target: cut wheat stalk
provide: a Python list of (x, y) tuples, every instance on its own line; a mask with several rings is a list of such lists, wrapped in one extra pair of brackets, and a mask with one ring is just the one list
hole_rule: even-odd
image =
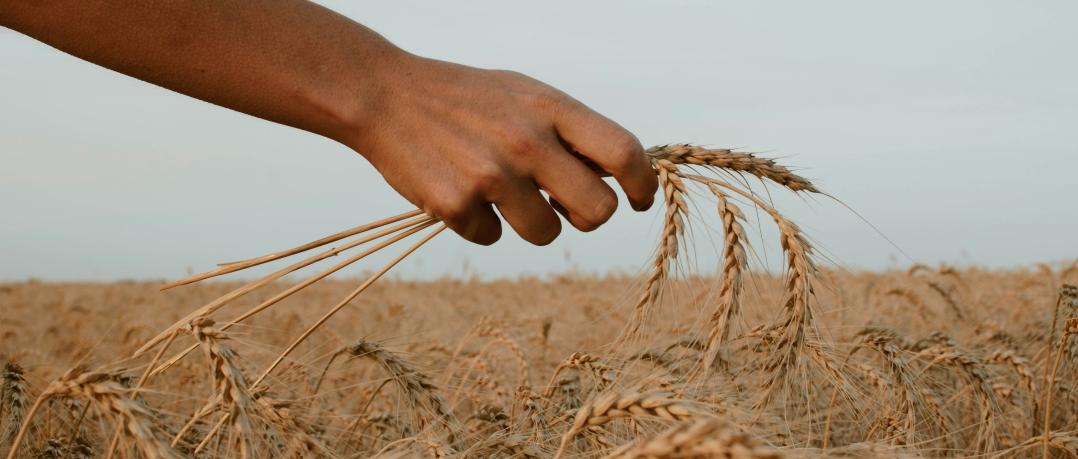
[(325, 313), (320, 319), (313, 324), (291, 343), (259, 377), (250, 386), (255, 388), (302, 342), (340, 310), (401, 261), (434, 237), (446, 229), (445, 225), (441, 224), (373, 274), (351, 293)]
[(256, 266), (307, 251), (349, 237), (406, 219), (422, 215), (422, 211), (418, 209), (391, 217), (355, 227), (302, 245), (294, 248), (246, 260), (220, 263), (218, 269), (213, 270), (169, 283), (160, 287), (161, 290), (166, 290), (176, 287), (193, 283)]
[[(309, 286), (348, 266), (405, 238), (436, 224), (434, 220), (427, 220), (417, 225), (407, 229), (366, 250), (351, 257), (292, 286), (255, 306), (221, 326), (221, 330), (227, 330), (233, 326), (244, 321)], [(198, 346), (197, 342), (169, 359), (154, 370), (152, 375), (156, 375), (170, 367), (192, 351)], [(192, 314), (188, 316), (194, 320), (198, 318), (207, 316), (209, 312), (201, 314)]]
[[(214, 300), (178, 321), (140, 347), (132, 356), (139, 356), (163, 341), (172, 333), (199, 317), (207, 317), (231, 302), (257, 289), (281, 278), (288, 274), (317, 262), (336, 255), (344, 251), (397, 232), (409, 235), (432, 224), (433, 220), (429, 217), (419, 217), (384, 230), (314, 256), (276, 271), (253, 282), (248, 283)], [(403, 238), (398, 235), (346, 260), (333, 267), (314, 276), (297, 288), (290, 289), (277, 295), (260, 307), (267, 307), (289, 296), (299, 290)]]

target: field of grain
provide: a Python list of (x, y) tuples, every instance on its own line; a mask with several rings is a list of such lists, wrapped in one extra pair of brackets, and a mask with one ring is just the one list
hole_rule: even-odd
[[(1062, 281), (1078, 282), (1078, 269), (1000, 271), (919, 269), (914, 272), (861, 273), (825, 272), (832, 288), (820, 288), (820, 331), (833, 345), (805, 353), (829, 352), (833, 368), (805, 365), (795, 383), (759, 407), (770, 374), (764, 366), (775, 331), (761, 327), (780, 315), (781, 284), (774, 278), (758, 278), (743, 300), (744, 320), (707, 375), (694, 372), (702, 360), (712, 296), (683, 297), (650, 324), (651, 338), (615, 349), (609, 346), (628, 319), (621, 305), (636, 279), (575, 276), (496, 281), (380, 282), (302, 346), (262, 391), (252, 391), (249, 442), (260, 452), (283, 446), (294, 454), (324, 446), (340, 457), (465, 455), (469, 457), (549, 457), (568, 436), (564, 457), (705, 457), (708, 449), (736, 452), (743, 457), (974, 456), (986, 451), (1019, 458), (1040, 454), (1047, 366), (1055, 366), (1050, 443), (1060, 458), (1078, 448), (1078, 338), (1064, 346), (1058, 367), (1054, 362), (1065, 318), (1078, 316), (1078, 297), (1058, 299)], [(226, 292), (235, 284), (211, 283), (159, 294), (156, 283), (98, 284), (19, 283), (0, 286), (0, 344), (9, 363), (4, 375), (4, 450), (29, 403), (67, 370), (81, 366), (110, 373), (87, 390), (96, 402), (78, 396), (57, 399), (43, 407), (25, 441), (26, 453), (45, 457), (102, 457), (118, 424), (117, 412), (100, 411), (110, 389), (121, 400), (145, 367), (116, 361), (198, 305)], [(355, 282), (336, 281), (318, 284), (213, 342), (236, 370), (253, 376), (330, 302), (354, 287)], [(214, 394), (229, 370), (200, 350), (150, 382), (133, 413), (167, 443)], [(176, 450), (190, 453), (222, 417), (213, 411), (181, 435)], [(679, 281), (674, 292), (716, 292), (719, 278)], [(229, 429), (203, 449), (224, 453), (240, 431)], [(239, 310), (269, 296), (269, 292), (230, 306)], [(182, 347), (196, 340), (184, 335), (173, 346)], [(710, 434), (707, 444), (685, 437)]]
[[(642, 277), (570, 275), (497, 281), (447, 280), (418, 282), (378, 279), (392, 264), (361, 279), (284, 276), (308, 265), (298, 261), (258, 281), (206, 281), (159, 291), (161, 283), (59, 284), (32, 282), (0, 285), (0, 358), (5, 359), (0, 400), (0, 451), (12, 457), (589, 457), (631, 458), (926, 457), (1073, 457), (1078, 455), (1078, 335), (1078, 262), (1001, 270), (915, 265), (899, 272), (854, 272), (818, 265), (809, 239), (742, 178), (751, 175), (795, 192), (817, 192), (810, 183), (772, 162), (744, 154), (682, 146), (649, 149), (663, 188), (665, 212), (655, 255)], [(318, 241), (320, 246), (390, 225), (362, 242), (393, 241), (421, 232), (416, 248), (443, 229), (433, 218), (414, 212)], [(777, 274), (754, 268), (744, 209), (753, 208), (776, 227), (786, 270)], [(717, 277), (692, 276), (686, 228), (712, 228), (692, 236), (721, 242), (721, 266)], [(688, 188), (695, 185), (714, 200), (706, 216)], [(213, 272), (219, 275), (278, 257), (223, 264)], [(731, 172), (729, 182), (696, 174), (700, 168)], [(307, 260), (335, 259), (350, 242)]]

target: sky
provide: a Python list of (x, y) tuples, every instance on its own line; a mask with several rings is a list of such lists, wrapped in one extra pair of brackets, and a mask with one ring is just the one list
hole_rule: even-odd
[[(827, 262), (848, 269), (897, 269), (914, 263), (1011, 267), (1078, 258), (1078, 174), (1078, 60), (1073, 59), (1078, 3), (1066, 1), (749, 2), (657, 1), (519, 3), (515, 2), (326, 1), (325, 5), (370, 27), (412, 53), (480, 67), (518, 70), (562, 89), (633, 131), (645, 145), (690, 142), (715, 147), (734, 147), (781, 159), (840, 201), (822, 197), (798, 198), (773, 190), (778, 208), (806, 230)], [(7, 29), (0, 29), (0, 280), (93, 280), (174, 278), (225, 261), (258, 255), (411, 209), (362, 158), (336, 142), (204, 103), (81, 61)], [(566, 272), (641, 273), (655, 245), (662, 211), (634, 214), (624, 201), (610, 223), (587, 235), (568, 229), (550, 247), (532, 247), (509, 232), (494, 246), (480, 248), (446, 231), (392, 271), (397, 277), (479, 276), (489, 278)], [(695, 270), (714, 272), (718, 259), (706, 233), (696, 234)], [(774, 265), (778, 251), (772, 238), (755, 241), (763, 265)], [(700, 201), (699, 218), (717, 225), (711, 202)], [(389, 253), (350, 272), (377, 269)]]

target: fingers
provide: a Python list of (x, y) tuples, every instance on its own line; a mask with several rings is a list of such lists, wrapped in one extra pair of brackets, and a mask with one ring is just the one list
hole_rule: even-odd
[(541, 195), (538, 188), (529, 181), (517, 179), (506, 182), (498, 194), (491, 198), (501, 215), (518, 234), (525, 240), (533, 244), (542, 246), (550, 243), (560, 234), (561, 224), (553, 209)]
[(658, 185), (657, 178), (637, 138), (617, 124), (567, 96), (566, 100), (555, 113), (555, 128), (564, 141), (570, 145), (572, 149), (588, 158), (615, 178), (626, 194), (633, 208), (639, 211), (648, 209), (653, 202)]
[(551, 205), (569, 221), (573, 226), (582, 231), (590, 231), (596, 229), (610, 218), (617, 208), (617, 199), (613, 190), (591, 169), (583, 162), (566, 151), (557, 143), (547, 148), (547, 152), (543, 154), (540, 167), (532, 173), (537, 183), (551, 195)]
[(437, 212), (427, 212), (442, 220), (448, 227), (465, 239), (480, 245), (490, 245), (500, 239), (501, 233), (501, 222), (490, 204), (475, 201), (462, 203), (454, 208), (450, 206)]

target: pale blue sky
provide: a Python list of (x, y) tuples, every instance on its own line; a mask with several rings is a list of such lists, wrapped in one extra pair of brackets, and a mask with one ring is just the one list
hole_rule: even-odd
[[(747, 2), (544, 2), (541, 7), (513, 2), (335, 2), (324, 2), (415, 53), (477, 66), (517, 69), (561, 88), (634, 131), (646, 145), (676, 141), (738, 147), (780, 157), (861, 213), (918, 262), (1011, 266), (1078, 257), (1078, 204), (1075, 183), (1078, 166), (1078, 118), (1077, 3), (1065, 1)], [(11, 31), (0, 28), (0, 279), (108, 279), (172, 277), (222, 261), (261, 254), (408, 209), (406, 205), (359, 156), (328, 140), (202, 103), (80, 61)], [(623, 209), (603, 229), (586, 235), (568, 231), (550, 247), (534, 248), (510, 234), (492, 248), (473, 246), (447, 232), (394, 272), (411, 278), (471, 271), (487, 276), (558, 272), (571, 266), (588, 271), (637, 270), (646, 264), (657, 230), (658, 211), (639, 216)], [(880, 268), (910, 263), (867, 225), (828, 199), (779, 199), (780, 208), (803, 225), (832, 259), (847, 267)], [(699, 253), (700, 269), (713, 269), (712, 249), (705, 243)]]

